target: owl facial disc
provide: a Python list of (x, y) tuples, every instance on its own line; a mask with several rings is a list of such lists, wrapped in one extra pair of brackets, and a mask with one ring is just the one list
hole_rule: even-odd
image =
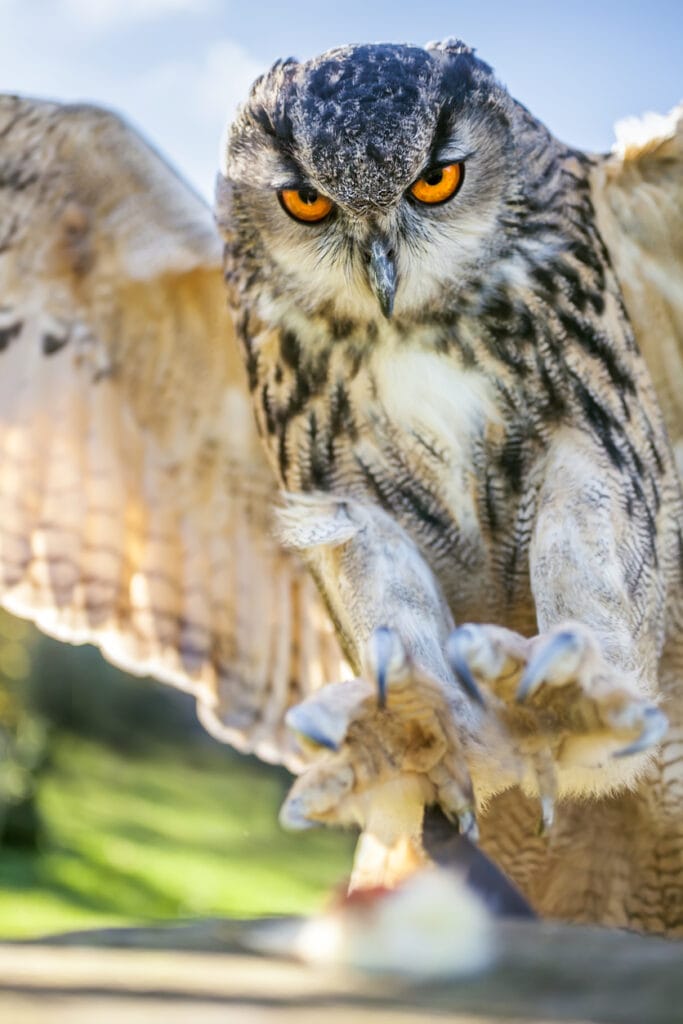
[(512, 126), (520, 115), (489, 69), (461, 43), (432, 49), (386, 44), (344, 46), (304, 62), (280, 62), (256, 82), (230, 131), (223, 168), (229, 189), (221, 202), (220, 219), (234, 235), (236, 251), (249, 262), (259, 282), (260, 301), (277, 306), (276, 320), (298, 320), (302, 310), (318, 318), (322, 327), (330, 315), (339, 321), (390, 326), (389, 337), (397, 323), (418, 322), (444, 303), (460, 302), (461, 291), (498, 264), (508, 239), (501, 221), (508, 199), (517, 210), (519, 179)]

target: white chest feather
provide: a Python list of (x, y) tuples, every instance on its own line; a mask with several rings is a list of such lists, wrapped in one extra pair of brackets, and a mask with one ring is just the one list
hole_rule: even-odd
[(480, 481), (477, 469), (477, 449), (481, 455), (482, 443), (502, 423), (492, 387), (477, 368), (461, 369), (450, 356), (415, 347), (410, 348), (386, 345), (373, 354), (371, 368), (376, 385), (375, 409), (379, 412), (379, 420), (390, 425), (390, 437), (378, 436), (386, 427), (371, 428), (367, 442), (367, 460), (372, 464), (378, 453), (390, 475), (396, 474), (395, 449), (407, 475), (423, 493), (431, 496), (433, 507), (440, 517), (447, 516), (457, 528), (462, 543), (472, 552), (481, 547), (481, 526), (478, 513)]
[(386, 345), (373, 355), (372, 370), (378, 385), (378, 400), (392, 423), (408, 435), (421, 439), (438, 451), (443, 461), (455, 466), (470, 462), (473, 440), (482, 436), (490, 425), (501, 422), (492, 386), (478, 370), (460, 368), (450, 356), (419, 348), (400, 348)]

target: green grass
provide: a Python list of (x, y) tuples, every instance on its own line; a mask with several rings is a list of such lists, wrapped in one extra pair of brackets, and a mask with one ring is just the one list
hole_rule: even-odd
[(73, 929), (217, 915), (238, 917), (312, 911), (350, 869), (353, 837), (335, 832), (284, 833), (277, 824), (277, 812), (287, 786), (280, 773), (246, 759), (220, 752), (165, 748), (153, 757), (127, 756), (73, 737), (62, 736), (55, 746), (52, 765), (40, 788), (40, 805), (48, 832), (44, 848), (35, 855), (0, 849), (0, 937), (26, 937)]

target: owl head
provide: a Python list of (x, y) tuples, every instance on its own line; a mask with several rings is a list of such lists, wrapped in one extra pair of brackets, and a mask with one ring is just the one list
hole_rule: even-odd
[(217, 198), (217, 220), (229, 230), (231, 248), (248, 273), (258, 277), (261, 309), (272, 323), (285, 309), (370, 318), (415, 317), (443, 291), (456, 289), (474, 270), (497, 258), (504, 236), (499, 224), (505, 205), (519, 195), (520, 159), (515, 144), (515, 120), (521, 109), (495, 80), (491, 69), (461, 42), (451, 40), (426, 47), (386, 44), (345, 46), (306, 62), (281, 61), (255, 83), (228, 134)]

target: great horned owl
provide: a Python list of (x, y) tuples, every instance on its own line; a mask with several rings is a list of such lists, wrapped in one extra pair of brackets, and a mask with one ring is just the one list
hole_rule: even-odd
[[(562, 145), (497, 83), (489, 67), (459, 41), (427, 46), (348, 46), (306, 63), (281, 62), (255, 84), (231, 131), (218, 184), (217, 218), (226, 243), (226, 276), (258, 427), (274, 477), (263, 463), (221, 300), (216, 239), (201, 207), (139, 139), (105, 113), (7, 98), (0, 108), (4, 194), (0, 193), (0, 443), (0, 557), (7, 605), (67, 639), (93, 639), (117, 662), (194, 689), (208, 727), (233, 743), (305, 770), (284, 809), (289, 824), (352, 819), (364, 826), (356, 882), (393, 873), (395, 851), (419, 861), (422, 806), (436, 801), (471, 834), (478, 816), (482, 843), (543, 913), (673, 933), (683, 930), (682, 702), (683, 610), (680, 482), (663, 418), (634, 331), (656, 381), (673, 442), (680, 437), (681, 399), (675, 382), (683, 353), (681, 127), (675, 113), (608, 158), (593, 158)], [(284, 501), (278, 544), (271, 518), (275, 479)], [(330, 618), (355, 678), (339, 683), (343, 659), (329, 626)], [(297, 747), (282, 723), (287, 720), (304, 739)]]

